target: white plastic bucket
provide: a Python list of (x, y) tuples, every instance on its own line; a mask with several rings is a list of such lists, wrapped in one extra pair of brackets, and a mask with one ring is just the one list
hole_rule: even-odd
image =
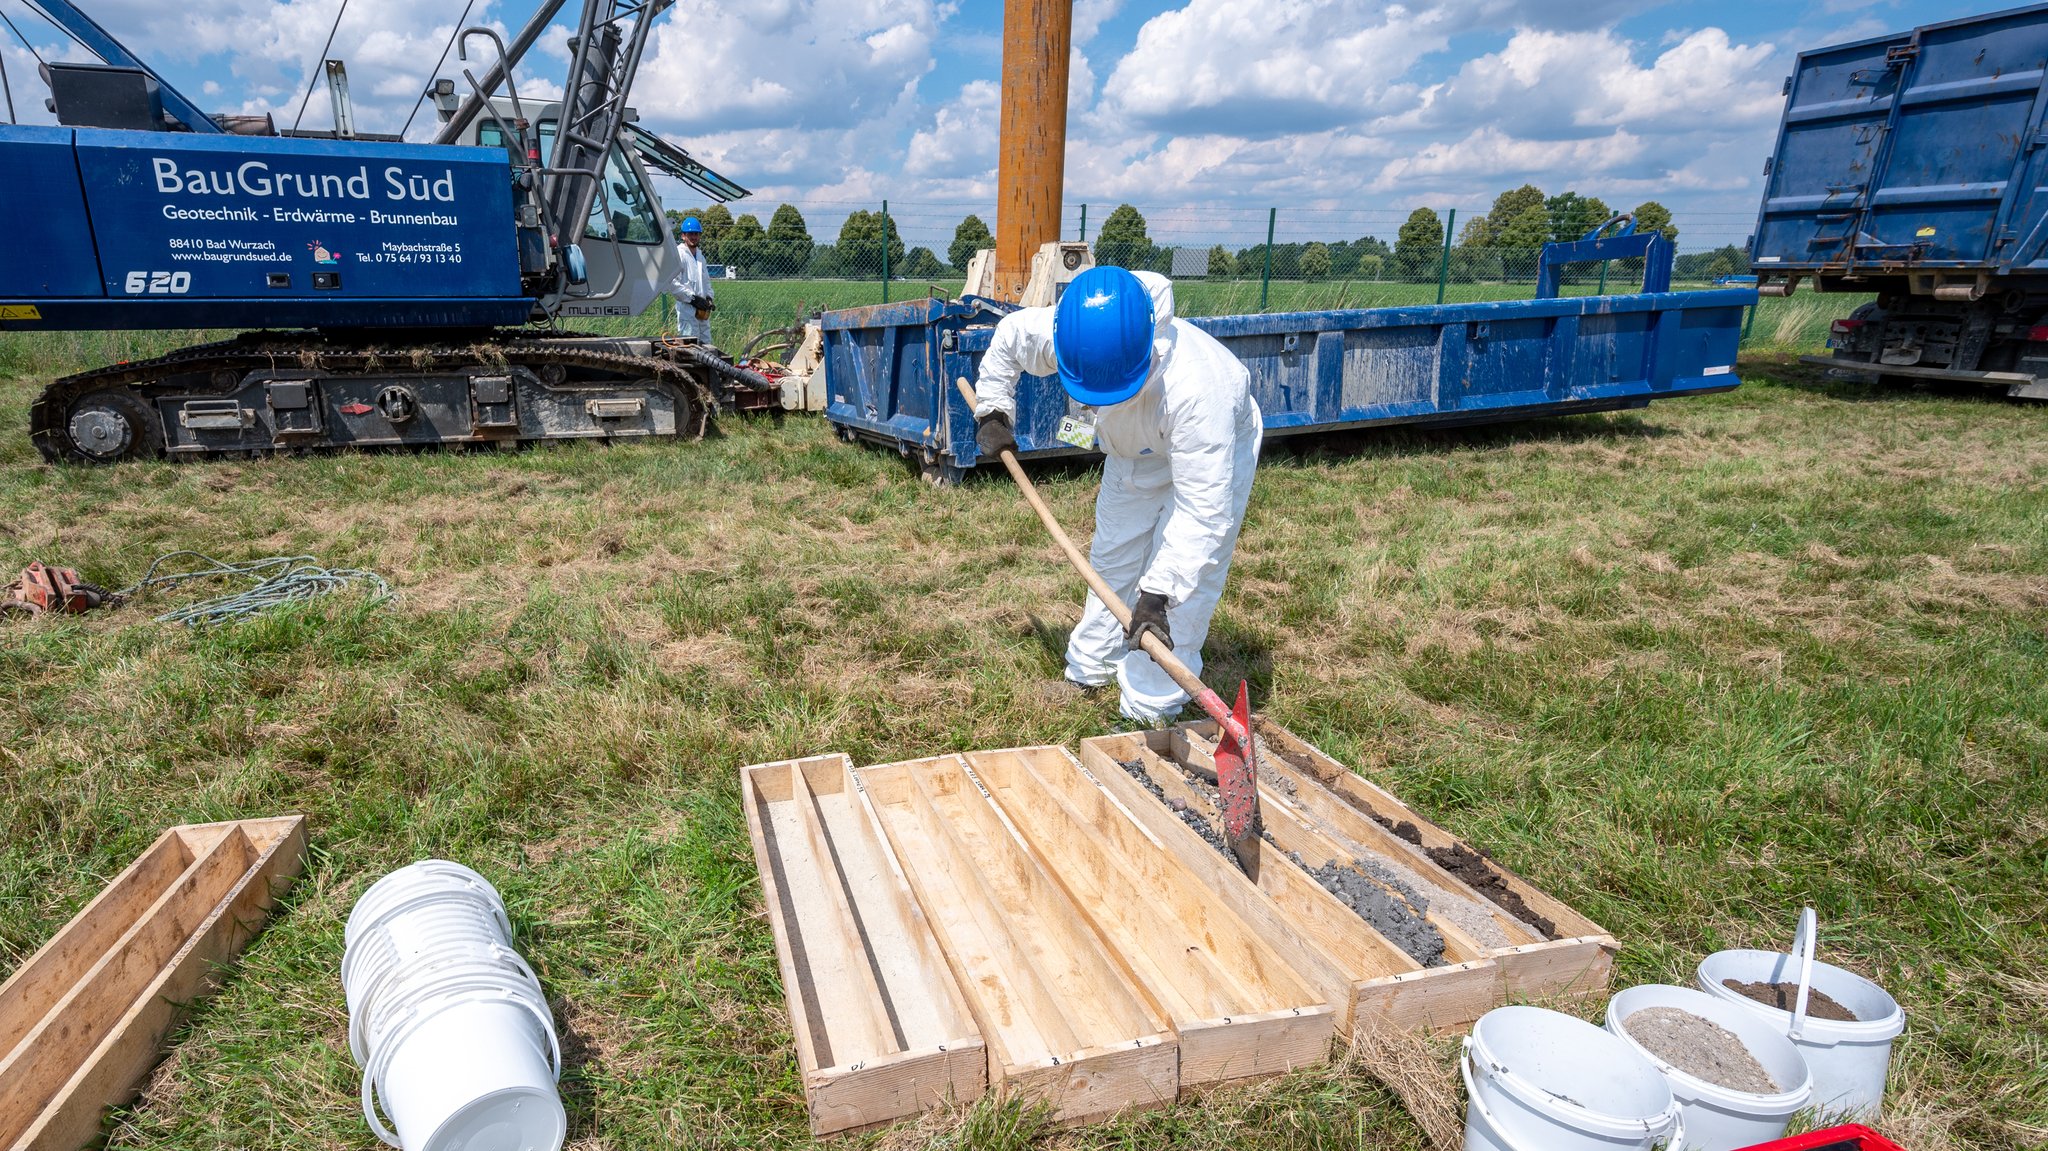
[[(381, 1141), (408, 1151), (557, 1151), (566, 1133), (566, 1118), (554, 1085), (560, 1070), (560, 1051), (546, 997), (534, 973), (512, 946), (509, 919), (498, 893), (477, 873), (448, 861), (426, 860), (395, 871), (371, 886), (351, 909), (341, 973), (348, 1007), (350, 1049), (364, 1072), (361, 1093), (364, 1116)], [(377, 1111), (379, 1099), (392, 1122), (387, 1126)]]
[(509, 939), (511, 928), (503, 903), (495, 889), (479, 874), (459, 863), (427, 858), (383, 876), (358, 898), (345, 927), (345, 943), (352, 944), (361, 932), (383, 918), (400, 910), (411, 900), (430, 900), (457, 896), (478, 902), (488, 909)]
[[(426, 969), (401, 970), (383, 984), (362, 994), (360, 1006), (351, 1004), (349, 1039), (351, 1052), (360, 1066), (367, 1066), (386, 1035), (404, 1024), (422, 1004), (455, 993), (478, 991), (518, 997), (544, 1016), (549, 1007), (538, 982), (520, 960), (519, 973), (499, 964), (453, 963)], [(506, 952), (516, 961), (516, 953)]]
[(342, 970), (343, 986), (352, 992), (373, 985), (392, 969), (427, 962), (461, 951), (487, 952), (496, 949), (505, 950), (509, 939), (488, 917), (479, 915), (465, 919), (448, 916), (429, 918), (414, 916), (392, 923), (380, 924), (358, 936), (345, 952)]
[(1461, 1067), (1468, 1093), (1465, 1151), (1647, 1151), (1660, 1145), (1680, 1147), (1686, 1135), (1682, 1115), (1663, 1074), (1629, 1045), (1600, 1028), (1570, 1016), (1534, 1007), (1512, 1006), (1494, 1009), (1480, 1018), (1465, 1041)]
[[(566, 1136), (566, 1115), (555, 1089), (555, 1073), (538, 1033), (546, 1026), (525, 1003), (506, 997), (447, 1000), (425, 1009), (411, 1025), (394, 1034), (386, 1051), (365, 1075), (365, 1112), (380, 1138), (410, 1151), (555, 1151)], [(369, 1092), (374, 1082), (394, 1132), (380, 1125)]]
[[(1811, 1076), (1805, 1060), (1793, 1044), (1766, 1021), (1736, 1005), (1689, 988), (1660, 985), (1644, 985), (1624, 990), (1609, 1001), (1605, 1028), (1644, 1056), (1665, 1075), (1683, 1113), (1687, 1147), (1701, 1151), (1732, 1151), (1782, 1137), (1791, 1116), (1806, 1105), (1812, 1094)], [(1624, 1021), (1635, 1012), (1652, 1007), (1672, 1007), (1707, 1020), (1734, 1034), (1782, 1090), (1774, 1093), (1748, 1093), (1715, 1084), (1668, 1065), (1626, 1031)]]
[[(1753, 950), (1727, 950), (1710, 955), (1698, 966), (1697, 983), (1704, 993), (1758, 1015), (1794, 1043), (1810, 1068), (1813, 1086), (1810, 1105), (1824, 1116), (1875, 1117), (1881, 1109), (1893, 1040), (1905, 1030), (1905, 1014), (1896, 1000), (1875, 983), (1845, 969), (1815, 960), (1817, 930), (1813, 909), (1804, 909), (1791, 954)], [(1743, 982), (1797, 982), (1802, 988), (1791, 1012), (1760, 1003), (1723, 985), (1728, 978)], [(1822, 990), (1858, 1017), (1855, 1022), (1818, 1019), (1805, 1012), (1808, 988)]]

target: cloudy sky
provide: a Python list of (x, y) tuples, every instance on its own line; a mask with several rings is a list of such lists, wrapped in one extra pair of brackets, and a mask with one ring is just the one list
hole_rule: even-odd
[[(1066, 192), (1071, 231), (1083, 202), (1097, 221), (1119, 201), (1141, 206), (1161, 241), (1257, 243), (1275, 206), (1283, 239), (1392, 234), (1412, 206), (1482, 212), (1498, 191), (1524, 182), (1600, 196), (1619, 209), (1653, 197), (1675, 210), (1684, 248), (1742, 241), (1750, 227), (1794, 52), (1952, 17), (1980, 5), (1954, 0), (1726, 0), (1714, 4), (1621, 0), (1076, 0)], [(942, 247), (962, 213), (994, 208), (1001, 9), (997, 0), (681, 0), (659, 24), (633, 100), (644, 120), (756, 193), (734, 209), (767, 212), (784, 199), (801, 205), (822, 239), (851, 208), (888, 198), (910, 242)], [(87, 11), (207, 110), (268, 111), (292, 123), (341, 0), (79, 0)], [(348, 0), (329, 54), (348, 61), (359, 128), (397, 132), (411, 111), (466, 0)], [(518, 73), (522, 97), (552, 94), (566, 68), (565, 27), (548, 35)], [(16, 107), (23, 122), (48, 119), (31, 55), (1, 27)], [(19, 0), (0, 6), (43, 57), (89, 59)], [(516, 29), (534, 9), (533, 0), (470, 0), (469, 22)], [(305, 127), (329, 124), (324, 92), (306, 107)], [(418, 138), (432, 119), (424, 110), (410, 130)], [(461, 76), (452, 58), (439, 74)]]

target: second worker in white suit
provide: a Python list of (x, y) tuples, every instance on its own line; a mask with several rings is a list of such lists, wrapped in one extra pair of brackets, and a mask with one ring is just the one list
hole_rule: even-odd
[(665, 289), (675, 297), (677, 312), (677, 333), (680, 337), (696, 339), (706, 344), (711, 344), (709, 317), (715, 306), (707, 258), (701, 247), (703, 231), (701, 223), (696, 216), (685, 216), (678, 228), (680, 267)]
[(1091, 439), (1105, 457), (1089, 559), (1108, 584), (1133, 610), (1128, 633), (1092, 592), (1066, 651), (1066, 679), (1085, 688), (1118, 683), (1122, 714), (1153, 724), (1174, 717), (1190, 697), (1135, 644), (1140, 631), (1155, 630), (1198, 675), (1210, 622), (1222, 594), (1252, 487), (1262, 436), (1262, 419), (1244, 365), (1208, 333), (1174, 316), (1172, 281), (1158, 274), (1098, 266), (1074, 278), (1055, 307), (1022, 309), (1000, 320), (977, 376), (977, 442), (986, 457), (1014, 444), (1016, 382), (1021, 375), (1058, 376), (1068, 395), (1085, 408), (1075, 439)]

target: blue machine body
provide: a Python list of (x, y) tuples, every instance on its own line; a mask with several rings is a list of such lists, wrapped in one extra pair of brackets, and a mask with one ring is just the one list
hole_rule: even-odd
[[(1744, 309), (1757, 301), (1753, 288), (1540, 299), (1501, 302), (1191, 318), (1189, 322), (1215, 336), (1247, 366), (1268, 434), (1315, 432), (1382, 424), (1465, 424), (1644, 406), (1650, 399), (1731, 390)], [(979, 362), (1007, 305), (970, 297), (956, 301), (924, 299), (829, 312), (822, 319), (827, 418), (850, 436), (887, 444), (939, 468), (965, 468), (980, 462), (972, 415), (951, 381), (977, 379)], [(1019, 383), (1016, 437), (1024, 459), (1078, 454), (1055, 437), (1071, 402), (1055, 377), (1026, 377)], [(1651, 283), (1669, 283), (1670, 247), (1652, 234), (1550, 246), (1545, 264), (1648, 254)]]
[(2048, 273), (2048, 7), (2038, 4), (1802, 53), (1787, 84), (1787, 100), (1752, 247), (1752, 264), (1767, 283), (1783, 273), (1890, 275), (1912, 272), (1998, 276)]
[(145, 133), (66, 127), (0, 126), (0, 152), (9, 159), (10, 179), (0, 182), (0, 217), (16, 222), (17, 231), (0, 250), (0, 329), (352, 327), (470, 327), (523, 323), (535, 305), (521, 289), (509, 159), (501, 149), (187, 133)]

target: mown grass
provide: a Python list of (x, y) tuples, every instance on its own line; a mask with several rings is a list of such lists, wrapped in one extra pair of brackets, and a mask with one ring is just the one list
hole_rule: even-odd
[[(149, 603), (83, 617), (0, 623), (0, 973), (13, 968), (170, 823), (305, 811), (315, 851), (307, 874), (111, 1132), (113, 1147), (365, 1148), (338, 973), (347, 909), (378, 874), (427, 854), (465, 860), (500, 885), (566, 1034), (573, 1147), (780, 1147), (807, 1137), (799, 1082), (735, 785), (740, 764), (836, 749), (875, 763), (955, 749), (1074, 741), (1116, 725), (1113, 700), (1047, 701), (1080, 589), (1007, 483), (991, 477), (933, 490), (896, 456), (837, 443), (817, 419), (731, 421), (709, 442), (59, 470), (38, 463), (23, 427), (36, 378), (0, 382), (0, 568), (53, 559), (116, 586), (174, 547), (238, 558), (300, 551), (385, 572), (403, 591), (388, 609), (341, 599), (206, 633), (151, 623)], [(1616, 983), (1687, 982), (1699, 957), (1720, 947), (1784, 945), (1803, 903), (1820, 909), (1827, 957), (1878, 978), (1910, 1013), (1894, 1062), (1889, 1126), (1917, 1151), (2024, 1147), (2048, 1138), (2048, 675), (2048, 408), (1839, 384), (1778, 361), (1749, 363), (1741, 391), (1616, 414), (1450, 432), (1387, 431), (1272, 447), (1208, 651), (1217, 681), (1249, 677), (1257, 706), (1604, 923), (1622, 942)], [(1419, 1148), (1422, 1137), (1383, 1088), (1346, 1063), (1059, 1136), (1017, 1111), (983, 1108), (869, 1138), (887, 1147)], [(1079, 467), (1040, 474), (1060, 517), (1085, 531), (1095, 476)]]

